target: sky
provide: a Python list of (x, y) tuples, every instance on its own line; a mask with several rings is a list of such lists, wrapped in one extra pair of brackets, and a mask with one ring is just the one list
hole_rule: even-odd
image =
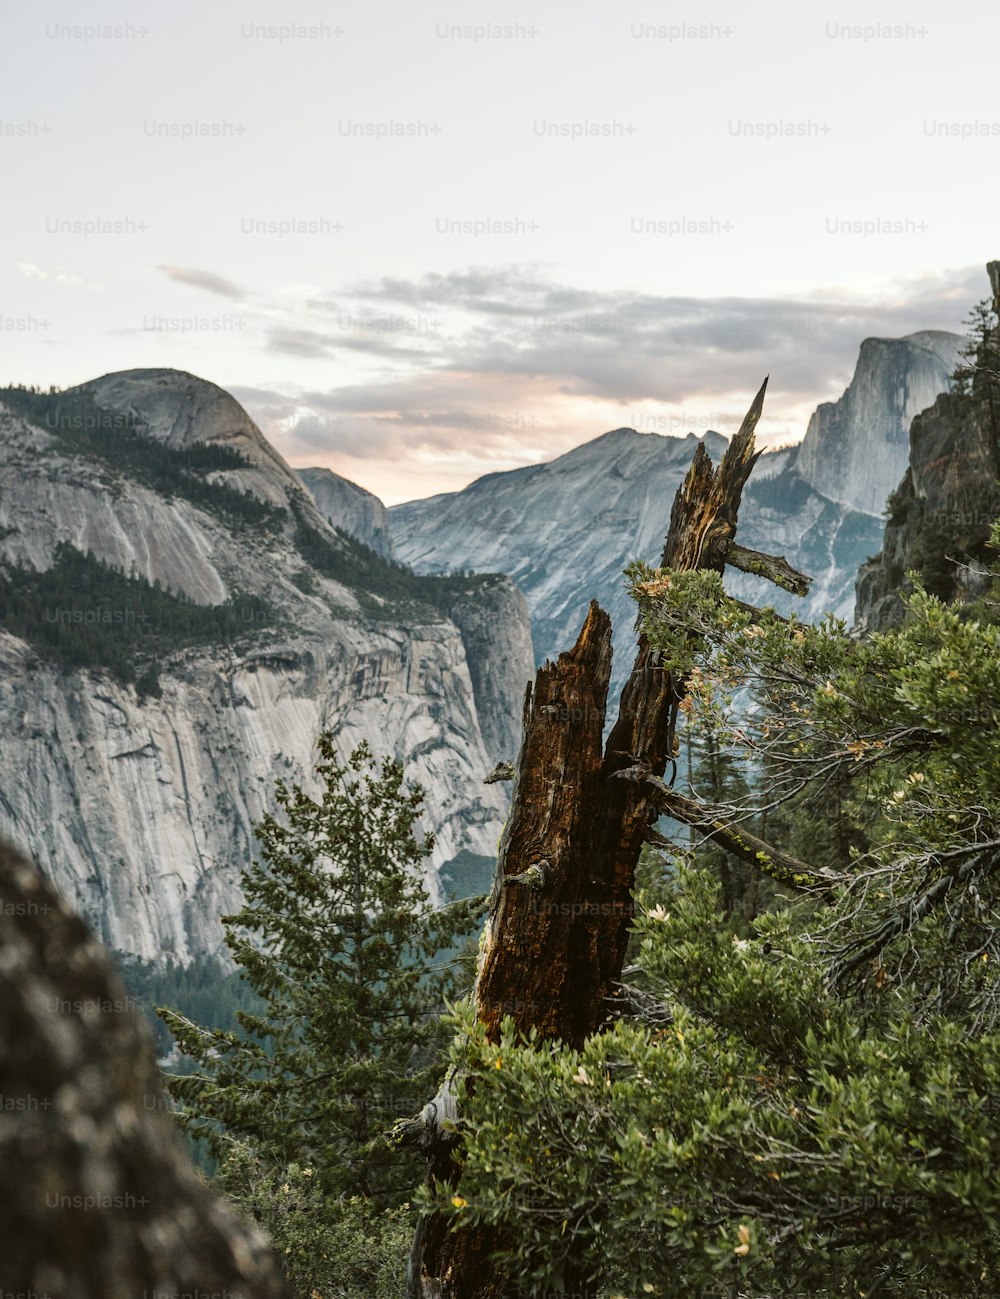
[(157, 366), (188, 370), (233, 391), (292, 466), (325, 465), (393, 503), (460, 488), (482, 474), (548, 459), (621, 425), (652, 433), (733, 432), (764, 375), (771, 374), (761, 440), (776, 445), (801, 438), (814, 406), (843, 392), (863, 338), (962, 327), (970, 307), (989, 292), (984, 263), (1000, 256), (996, 216), (1000, 105), (994, 87), (1000, 11), (972, 0), (871, 6), (734, 3), (687, 5), (550, 0), (530, 4), (312, 3), (41, 3), (4, 15), (0, 65), (0, 356), (0, 382), (69, 385), (116, 370)]

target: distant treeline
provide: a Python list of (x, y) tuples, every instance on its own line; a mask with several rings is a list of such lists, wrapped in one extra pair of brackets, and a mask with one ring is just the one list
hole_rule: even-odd
[(136, 414), (102, 408), (90, 394), (77, 390), (43, 392), (29, 388), (13, 386), (0, 389), (0, 403), (59, 439), (68, 449), (82, 452), (167, 497), (180, 497), (222, 518), (232, 526), (274, 531), (281, 525), (286, 512), (228, 484), (209, 481), (201, 475), (216, 471), (230, 471), (250, 467), (250, 462), (236, 449), (225, 444), (199, 442), (183, 448), (173, 448), (144, 432), (145, 424)]
[(29, 643), (38, 652), (66, 669), (103, 668), (123, 682), (136, 684), (140, 694), (159, 693), (157, 661), (166, 654), (189, 645), (233, 642), (272, 620), (271, 606), (258, 596), (239, 594), (218, 605), (202, 605), (140, 577), (128, 576), (89, 553), (84, 554), (67, 543), (59, 543), (53, 566), (43, 573), (18, 566), (0, 570), (0, 626)]
[(401, 613), (419, 616), (421, 606), (429, 606), (445, 616), (456, 597), (469, 593), (500, 580), (499, 574), (472, 575), (464, 572), (436, 575), (419, 575), (403, 563), (385, 557), (338, 528), (336, 542), (318, 532), (305, 518), (300, 507), (294, 502), (292, 508), (296, 519), (295, 544), (302, 558), (316, 571), (342, 584), (358, 594), (363, 608), (374, 616), (384, 617)]
[(226, 1031), (241, 1031), (236, 1012), (259, 1013), (263, 1004), (239, 970), (226, 970), (217, 958), (202, 954), (186, 965), (169, 960), (162, 965), (117, 951), (115, 958), (128, 992), (140, 1004), (153, 1033), (158, 1057), (162, 1058), (174, 1048), (173, 1039), (165, 1024), (155, 1013), (155, 1006), (168, 1005), (196, 1022), (210, 1025)]

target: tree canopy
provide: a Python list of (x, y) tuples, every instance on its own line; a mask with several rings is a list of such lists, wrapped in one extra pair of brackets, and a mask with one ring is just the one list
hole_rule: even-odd
[(345, 764), (338, 759), (332, 734), (324, 733), (318, 743), (319, 797), (278, 782), (278, 814), (267, 814), (256, 828), (262, 856), (243, 873), (244, 907), (224, 920), (228, 946), (244, 978), (263, 1003), (259, 1011), (237, 1011), (238, 1031), (203, 1028), (172, 1009), (160, 1011), (183, 1053), (198, 1062), (197, 1072), (169, 1079), (188, 1132), (205, 1140), (219, 1160), (247, 1147), (272, 1170), (308, 1164), (327, 1195), (362, 1194), (378, 1204), (401, 1203), (416, 1178), (415, 1168), (394, 1157), (381, 1138), (396, 1118), (420, 1105), (440, 1067), (445, 1031), (440, 1018), (446, 996), (456, 995), (458, 973), (446, 950), (469, 929), (472, 906), (459, 904), (436, 911), (418, 872), (434, 841), (414, 830), (422, 811), (423, 791), (405, 785), (402, 764), (391, 758), (376, 760), (366, 742), (355, 748)]
[[(713, 803), (648, 777), (664, 812), (697, 831), (647, 860), (638, 897), (634, 979), (647, 1008), (574, 1049), (516, 1034), (512, 1021), (492, 1043), (469, 1010), (459, 1011), (453, 1061), (460, 1071), (460, 1186), (426, 1189), (422, 1201), (459, 1221), (489, 1223), (510, 1232), (506, 1264), (519, 1285), (540, 1294), (582, 1275), (601, 1293), (885, 1295), (992, 1292), (1000, 1281), (996, 1233), (1000, 1202), (992, 1155), (998, 1140), (1000, 901), (1000, 638), (993, 598), (960, 611), (917, 589), (902, 629), (857, 640), (835, 619), (812, 627), (731, 601), (716, 573), (655, 570), (636, 564), (629, 574), (646, 635), (688, 687), (683, 709), (690, 723), (708, 727), (740, 779), (716, 782)], [(756, 916), (733, 906), (716, 866), (720, 845), (773, 881), (775, 906)]]

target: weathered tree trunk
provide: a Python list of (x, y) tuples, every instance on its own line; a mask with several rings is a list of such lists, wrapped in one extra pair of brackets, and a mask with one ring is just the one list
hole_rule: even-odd
[[(635, 770), (660, 778), (675, 749), (674, 726), (683, 688), (640, 634), (634, 669), (623, 691), (618, 718), (602, 752), (602, 740), (611, 664), (611, 622), (595, 602), (591, 606), (575, 647), (541, 668), (525, 699), (523, 739), (516, 772), (512, 810), (503, 835), (474, 998), (478, 1016), (494, 1041), (506, 1013), (522, 1032), (534, 1027), (543, 1039), (559, 1039), (577, 1047), (608, 1020), (608, 1004), (618, 992), (631, 918), (631, 889), (642, 844), (657, 813), (659, 791), (644, 780), (612, 778)], [(701, 445), (675, 499), (661, 565), (675, 569), (722, 569), (733, 548), (741, 492), (756, 459), (753, 433), (762, 409), (766, 380), (717, 471)], [(508, 1293), (507, 1279), (488, 1259), (503, 1242), (490, 1228), (449, 1228), (436, 1214), (421, 1222), (410, 1256), (408, 1299), (499, 1299)], [(429, 1177), (457, 1183), (452, 1140), (439, 1125), (450, 1104), (450, 1081), (412, 1129), (429, 1154)], [(759, 562), (759, 571), (803, 591), (809, 582), (783, 562), (739, 548), (735, 552), (741, 568)]]

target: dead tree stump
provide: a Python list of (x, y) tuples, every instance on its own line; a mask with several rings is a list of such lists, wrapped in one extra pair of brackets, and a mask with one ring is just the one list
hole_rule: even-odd
[[(474, 997), (477, 1015), (493, 1041), (507, 1012), (520, 1030), (578, 1047), (604, 1023), (621, 977), (631, 918), (631, 891), (641, 847), (658, 812), (658, 793), (643, 780), (613, 779), (631, 767), (659, 779), (674, 753), (674, 729), (683, 687), (640, 634), (634, 669), (623, 691), (618, 717), (605, 746), (602, 741), (611, 664), (611, 621), (594, 601), (574, 648), (540, 669), (525, 698), (523, 736), (516, 772), (512, 808), (501, 842)], [(710, 569), (721, 573), (727, 561), (804, 592), (809, 581), (782, 560), (737, 547), (734, 541), (742, 489), (759, 454), (754, 448), (754, 430), (762, 410), (766, 379), (717, 470), (701, 444), (673, 504), (661, 565), (677, 570)], [(489, 1227), (449, 1227), (439, 1214), (421, 1221), (410, 1256), (407, 1299), (500, 1299), (509, 1292), (504, 1272), (488, 1261), (503, 1239)], [(454, 1112), (450, 1077), (436, 1099), (407, 1127), (407, 1137), (429, 1152), (429, 1178), (457, 1185), (453, 1137), (440, 1123)]]

